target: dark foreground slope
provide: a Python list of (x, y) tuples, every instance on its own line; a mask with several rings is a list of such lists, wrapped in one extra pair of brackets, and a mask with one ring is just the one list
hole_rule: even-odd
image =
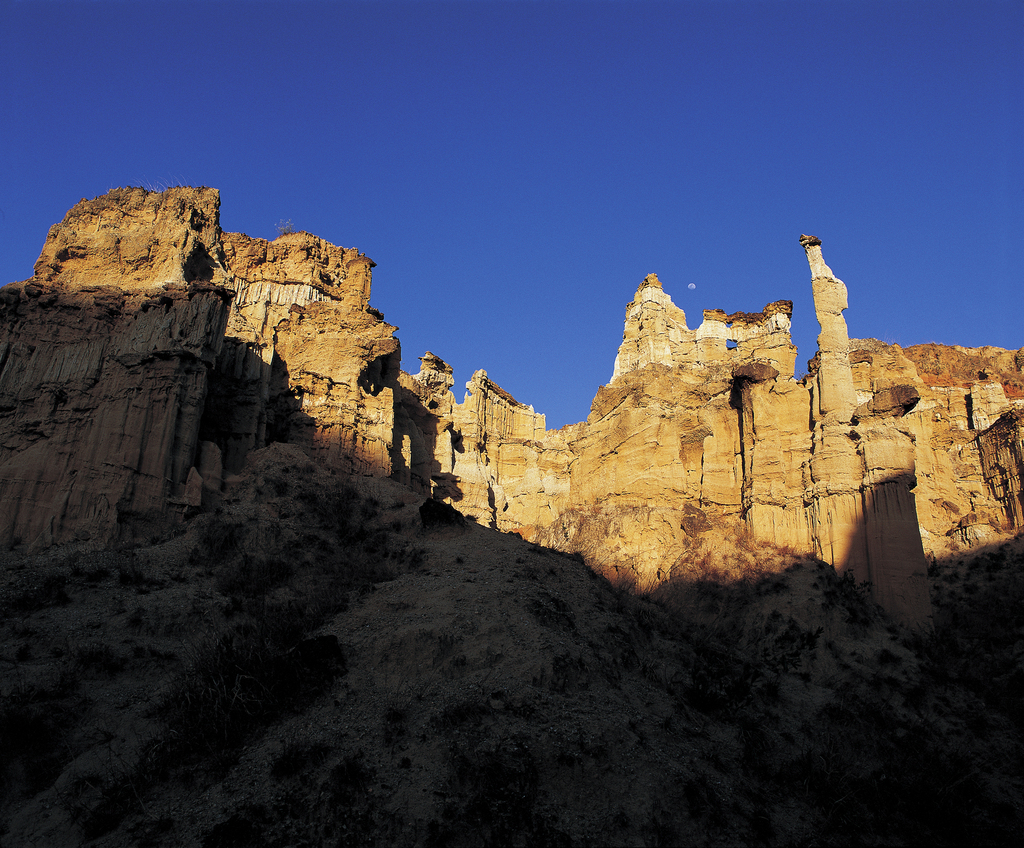
[(701, 580), (668, 582), (647, 599), (598, 577), (579, 560), (441, 514), (421, 516), (421, 499), (389, 481), (341, 478), (315, 468), (297, 448), (275, 445), (258, 452), (219, 508), (194, 516), (178, 535), (151, 546), (89, 553), (61, 548), (33, 558), (13, 550), (3, 558), (0, 636), (0, 846), (181, 846), (517, 845), (914, 844), (1013, 843), (1024, 830), (1022, 773), (1022, 539), (969, 559), (933, 565), (937, 633), (926, 638), (908, 635), (830, 567), (760, 545), (746, 552), (759, 562), (744, 580), (728, 582), (706, 561)]

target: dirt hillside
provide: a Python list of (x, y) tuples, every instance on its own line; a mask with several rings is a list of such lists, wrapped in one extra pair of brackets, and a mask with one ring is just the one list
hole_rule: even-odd
[(316, 467), (296, 447), (275, 445), (257, 452), (221, 502), (192, 516), (179, 533), (144, 545), (95, 553), (60, 547), (39, 556), (9, 551), (0, 563), (0, 847), (27, 846), (422, 846), (792, 845), (1013, 843), (1024, 829), (1022, 749), (1024, 673), (1024, 538), (929, 569), (936, 612), (933, 631), (923, 637), (900, 629), (858, 588), (827, 565), (739, 537), (730, 556), (745, 560), (744, 577), (710, 559), (695, 564), (694, 577), (669, 581), (647, 595), (594, 573), (583, 561), (474, 524), (390, 481), (340, 477)]

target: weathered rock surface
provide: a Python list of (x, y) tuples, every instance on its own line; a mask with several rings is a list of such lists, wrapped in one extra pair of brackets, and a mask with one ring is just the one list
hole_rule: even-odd
[(5, 287), (0, 302), (0, 545), (23, 543), (38, 547), (79, 538), (105, 542), (138, 529), (160, 527), (182, 513), (195, 493), (186, 492), (195, 460), (209, 372), (221, 348), (231, 295), (217, 244), (218, 193), (211, 189), (172, 189), (160, 195), (129, 188), (78, 205), (49, 233), (33, 279)]
[(214, 399), (204, 423), (204, 438), (220, 446), (228, 473), (238, 473), (249, 451), (272, 441), (290, 442), (307, 448), (313, 457), (343, 470), (387, 476), (391, 473), (395, 397), (401, 352), (393, 330), (369, 304), (372, 261), (352, 249), (340, 248), (307, 233), (293, 233), (271, 242), (238, 234), (223, 234), (224, 252), (234, 276), (232, 285), (236, 292), (228, 324), (224, 349), (213, 377)]
[(1013, 401), (1024, 401), (1024, 347), (1016, 351), (993, 347), (969, 348), (955, 345), (950, 346), (931, 343), (911, 346), (903, 350), (903, 354), (913, 362), (922, 380), (931, 387), (948, 387), (969, 388), (977, 382), (993, 381), (1002, 384), (1005, 396)]
[(511, 531), (546, 525), (557, 516), (559, 502), (569, 488), (567, 469), (570, 457), (564, 432), (545, 430), (545, 417), (518, 401), (490, 380), (484, 370), (477, 371), (466, 385), (467, 392), (463, 403), (458, 404), (450, 390), (453, 382), (451, 366), (430, 352), (421, 357), (421, 371), (412, 376), (402, 373), (396, 444), (401, 444), (402, 471), (395, 476), (408, 485), (416, 485), (456, 505), (460, 511), (489, 526)]
[(1015, 410), (1005, 413), (991, 426), (979, 435), (978, 442), (984, 479), (995, 500), (999, 502), (1004, 511), (1005, 526), (1016, 528), (1024, 526), (1024, 411)]
[[(986, 427), (1009, 408), (1000, 380), (983, 373), (961, 387), (927, 383), (898, 346), (848, 338), (845, 320), (846, 289), (824, 262), (818, 238), (803, 236), (821, 330), (812, 375), (798, 383), (791, 377), (796, 352), (789, 339), (790, 302), (779, 301), (754, 314), (706, 310), (700, 328), (691, 331), (654, 274), (644, 279), (627, 309), (624, 334), (610, 383), (599, 390), (586, 422), (546, 433), (532, 411), (475, 377), (466, 404), (456, 405), (450, 393), (451, 369), (431, 353), (416, 378), (418, 441), (436, 447), (431, 476), (434, 494), (466, 505), (481, 520), (563, 549), (580, 551), (603, 566), (634, 571), (643, 582), (693, 567), (702, 552), (738, 542), (744, 528), (756, 539), (813, 552), (872, 586), (873, 593), (894, 615), (915, 626), (926, 626), (930, 608), (925, 581), (926, 555), (988, 538), (1019, 513), (1019, 465), (1006, 424), (986, 437)], [(1016, 363), (1013, 351), (992, 356), (1000, 369)], [(983, 463), (979, 450), (983, 442), (1003, 459)], [(525, 427), (497, 424), (524, 415)], [(491, 402), (500, 404), (501, 415), (489, 413)]]
[(302, 232), (270, 242), (219, 231), (219, 193), (212, 189), (173, 188), (161, 193), (122, 188), (76, 206), (50, 231), (32, 279), (0, 289), (0, 544), (42, 546), (80, 538), (102, 543), (163, 528), (220, 491), (226, 477), (240, 470), (249, 451), (276, 440), (298, 443), (319, 461), (350, 471), (387, 476), (391, 471), (393, 422), (400, 353), (393, 331), (368, 304), (372, 261)]
[(269, 241), (219, 231), (217, 192), (211, 189), (123, 190), (78, 204), (50, 233), (32, 279), (0, 289), (0, 544), (45, 545), (84, 537), (103, 542), (153, 531), (220, 497), (252, 452), (276, 441), (297, 445), (319, 464), (362, 475), (390, 476), (484, 524), (586, 555), (601, 567), (630, 570), (645, 582), (696, 568), (703, 558), (731, 546), (749, 560), (760, 541), (810, 551), (866, 582), (889, 611), (916, 627), (926, 624), (925, 555), (984, 541), (1024, 523), (1021, 477), (1024, 355), (1019, 351), (893, 345), (847, 338), (845, 286), (824, 262), (819, 238), (803, 236), (821, 334), (809, 377), (793, 380), (796, 351), (790, 340), (791, 301), (777, 301), (754, 313), (706, 310), (694, 331), (653, 274), (643, 280), (626, 312), (624, 332), (610, 382), (598, 391), (586, 422), (547, 431), (544, 418), (477, 370), (459, 404), (450, 365), (428, 351), (417, 374), (402, 373), (396, 332), (369, 303), (372, 261), (304, 232)]
[(768, 304), (761, 313), (726, 313), (720, 309), (704, 311), (702, 324), (695, 330), (687, 329), (685, 312), (674, 305), (655, 274), (650, 274), (642, 282), (632, 302), (627, 306), (624, 336), (615, 361), (612, 380), (651, 364), (673, 365), (708, 362), (725, 358), (732, 362), (764, 362), (784, 374), (792, 375), (796, 357), (796, 348), (792, 345), (789, 333), (792, 313), (792, 301), (780, 301)]
[(35, 268), (34, 278), (26, 283), (30, 298), (36, 292), (56, 289), (83, 290), (96, 286), (128, 292), (198, 282), (220, 284), (227, 278), (222, 263), (223, 255), (219, 242), (219, 193), (216, 189), (179, 187), (158, 193), (139, 188), (115, 189), (90, 201), (84, 199), (69, 211), (62, 222), (51, 228)]

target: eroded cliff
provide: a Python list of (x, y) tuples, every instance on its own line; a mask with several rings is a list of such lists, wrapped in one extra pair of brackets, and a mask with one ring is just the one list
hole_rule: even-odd
[(476, 374), (463, 405), (451, 395), (451, 369), (431, 353), (418, 376), (407, 380), (417, 398), (416, 434), (409, 445), (432, 445), (418, 466), (421, 482), (430, 474), (433, 493), (488, 524), (564, 550), (581, 551), (601, 567), (633, 571), (643, 583), (692, 569), (710, 553), (724, 554), (746, 544), (745, 536), (813, 553), (870, 585), (877, 600), (897, 617), (914, 626), (925, 626), (931, 613), (926, 584), (926, 556), (991, 539), (1021, 525), (1020, 426), (1002, 387), (1013, 386), (1023, 358), (994, 348), (956, 354), (990, 364), (973, 379), (924, 379), (900, 347), (873, 340), (849, 340), (844, 314), (847, 289), (823, 260), (819, 238), (803, 236), (821, 334), (809, 376), (797, 382), (792, 376), (796, 353), (789, 336), (791, 302), (778, 301), (753, 314), (705, 310), (701, 325), (694, 331), (653, 274), (645, 278), (627, 308), (624, 333), (610, 382), (599, 390), (586, 421), (557, 431), (544, 431), (541, 417)]
[(452, 393), (452, 368), (428, 351), (417, 374), (403, 373), (396, 331), (369, 305), (372, 261), (304, 232), (268, 241), (220, 231), (216, 190), (178, 188), (159, 193), (127, 188), (78, 205), (51, 230), (31, 280), (0, 289), (0, 544), (36, 546), (87, 538), (99, 544), (158, 531), (224, 496), (254, 450), (276, 441), (299, 445), (318, 463), (352, 473), (393, 478), (493, 527), (585, 555), (598, 567), (632, 571), (643, 581), (662, 579), (757, 540), (812, 552), (863, 581), (894, 615), (918, 627), (929, 619), (924, 556), (980, 542), (1023, 524), (1021, 352), (925, 346), (910, 349), (847, 337), (845, 286), (825, 263), (818, 238), (802, 236), (821, 333), (809, 376), (793, 379), (796, 351), (790, 339), (791, 301), (776, 301), (753, 313), (706, 310), (693, 331), (653, 273), (642, 281), (626, 312), (623, 338), (609, 383), (598, 391), (586, 422), (547, 431), (544, 417), (476, 371), (460, 404)]
[(42, 546), (81, 538), (105, 542), (143, 526), (163, 526), (198, 500), (193, 467), (209, 372), (221, 349), (231, 296), (218, 244), (218, 192), (210, 189), (176, 189), (157, 195), (129, 188), (78, 204), (49, 234), (31, 280), (0, 289), (0, 544)]
[(394, 404), (400, 353), (394, 331), (368, 304), (372, 261), (302, 232), (269, 242), (219, 230), (219, 193), (213, 189), (172, 188), (160, 193), (130, 187), (78, 204), (50, 231), (32, 279), (0, 289), (0, 544), (39, 546), (78, 539), (102, 543), (158, 532), (220, 493), (226, 476), (241, 469), (249, 452), (277, 439), (302, 445), (316, 458), (353, 472), (390, 475)]

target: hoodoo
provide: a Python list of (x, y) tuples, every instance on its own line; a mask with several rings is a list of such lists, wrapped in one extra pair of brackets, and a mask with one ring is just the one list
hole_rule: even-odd
[[(707, 310), (694, 330), (653, 273), (644, 278), (626, 309), (624, 333), (609, 383), (598, 390), (586, 422), (547, 431), (544, 417), (476, 371), (461, 403), (453, 396), (452, 367), (428, 351), (417, 374), (404, 373), (396, 332), (370, 304), (372, 261), (307, 233), (286, 234), (271, 242), (219, 230), (219, 193), (212, 189), (173, 188), (161, 193), (122, 188), (76, 206), (50, 232), (32, 278), (0, 289), (0, 545), (39, 548), (65, 542), (143, 539), (219, 501), (254, 450), (275, 441), (296, 445), (321, 464), (349, 473), (388, 477), (452, 505), (481, 523), (586, 556), (598, 568), (634, 571), (644, 581), (686, 572), (697, 557), (748, 537), (812, 552), (863, 582), (893, 615), (913, 626), (926, 626), (931, 612), (925, 580), (926, 555), (981, 542), (1024, 524), (1022, 354), (993, 348), (909, 348), (847, 337), (847, 289), (823, 260), (820, 238), (802, 235), (821, 334), (808, 377), (793, 379), (797, 351), (790, 338), (791, 300), (778, 300), (753, 313)], [(954, 379), (948, 362), (969, 362)]]

